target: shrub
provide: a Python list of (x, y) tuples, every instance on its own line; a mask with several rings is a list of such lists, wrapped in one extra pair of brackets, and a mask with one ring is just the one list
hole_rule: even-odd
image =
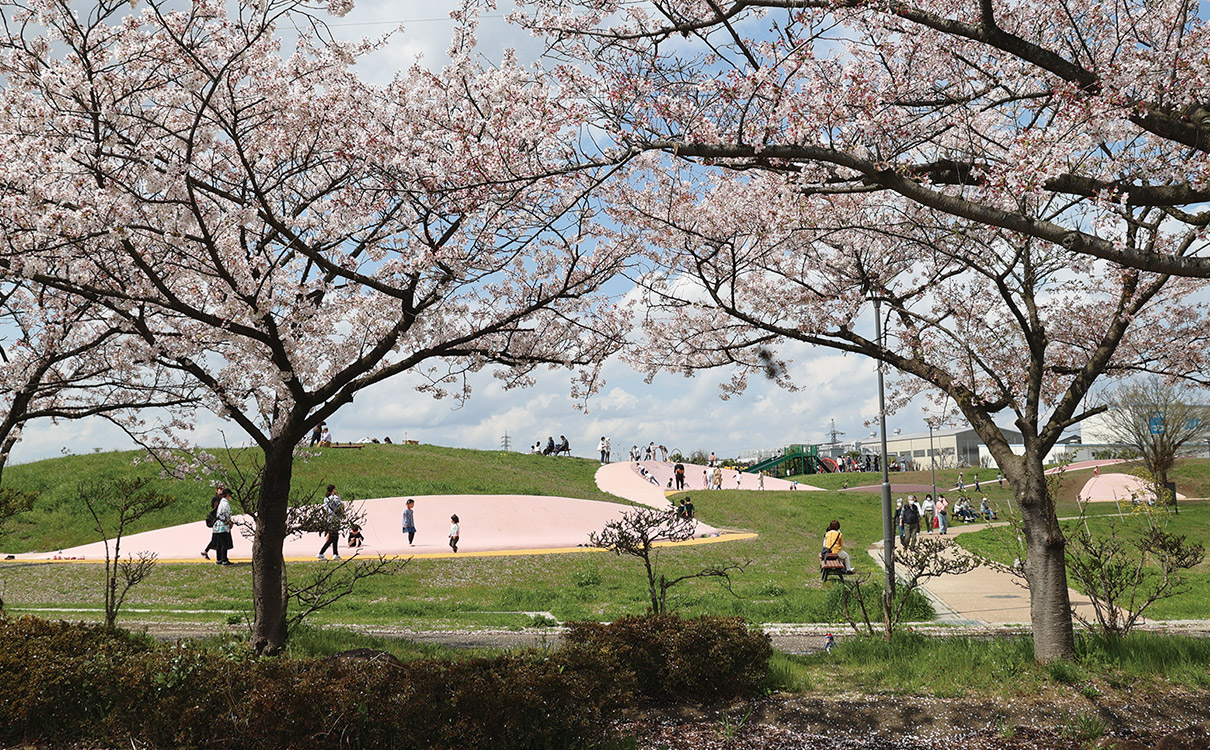
[(687, 620), (671, 615), (648, 615), (643, 617), (625, 617), (611, 624), (571, 623), (565, 637), (566, 642), (615, 656), (623, 667), (634, 673), (640, 696), (652, 701), (693, 700), (709, 701), (752, 696), (760, 693), (772, 651), (770, 638), (762, 632), (751, 630), (742, 619), (707, 616)]
[(449, 747), (558, 748), (601, 743), (621, 710), (634, 701), (634, 678), (612, 655), (574, 644), (549, 654), (533, 651), (453, 662), (415, 661), (405, 664), (383, 660), (259, 658), (246, 651), (228, 652), (191, 645), (160, 646), (101, 628), (25, 619), (0, 621), (0, 671), (9, 679), (0, 698), (0, 744), (42, 740), (65, 746), (144, 744), (157, 747), (204, 748), (236, 743), (245, 748)]
[(153, 646), (147, 641), (99, 626), (86, 626), (22, 617), (17, 619), (0, 618), (0, 674), (5, 676), (4, 690), (0, 692), (0, 740), (18, 740), (78, 735), (97, 723), (103, 723), (115, 703), (122, 699), (121, 690), (129, 678), (130, 662), (147, 653)]

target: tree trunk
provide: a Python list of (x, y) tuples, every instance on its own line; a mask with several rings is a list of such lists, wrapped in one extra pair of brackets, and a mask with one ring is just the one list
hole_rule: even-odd
[(1034, 639), (1035, 659), (1042, 662), (1074, 658), (1074, 638), (1065, 564), (1065, 539), (1059, 526), (1053, 500), (1049, 495), (1041, 455), (1029, 445), (1021, 463), (1023, 477), (1016, 484), (1026, 541), (1026, 557), (1024, 572), (1029, 585), (1031, 605), (1031, 619)]
[(286, 532), (288, 502), (293, 466), (293, 444), (278, 438), (266, 453), (257, 505), (257, 514), (252, 556), (254, 609), (253, 646), (258, 654), (275, 654), (283, 649), (287, 637), (287, 611), (286, 576), (283, 555), (283, 548)]

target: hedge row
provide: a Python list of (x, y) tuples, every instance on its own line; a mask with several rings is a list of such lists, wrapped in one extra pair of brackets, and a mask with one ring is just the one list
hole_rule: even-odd
[(407, 663), (337, 659), (257, 658), (241, 650), (229, 652), (209, 650), (190, 644), (162, 645), (97, 627), (26, 618), (0, 620), (0, 743), (29, 742), (45, 745), (103, 744), (193, 748), (233, 745), (248, 748), (328, 747), (437, 748), (457, 747), (532, 748), (590, 747), (605, 741), (618, 712), (640, 700), (695, 699), (709, 700), (756, 693), (770, 651), (766, 635), (750, 633), (741, 621), (720, 619), (630, 618), (615, 626), (577, 625), (563, 648), (548, 654), (534, 651), (459, 661), (422, 660)]

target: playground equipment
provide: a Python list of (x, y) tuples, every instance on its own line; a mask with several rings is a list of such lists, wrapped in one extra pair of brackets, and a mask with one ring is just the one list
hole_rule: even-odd
[(788, 476), (821, 473), (831, 473), (837, 470), (836, 464), (832, 459), (819, 457), (817, 445), (793, 444), (787, 446), (776, 456), (757, 462), (740, 470), (746, 473), (758, 474), (763, 471), (772, 476)]

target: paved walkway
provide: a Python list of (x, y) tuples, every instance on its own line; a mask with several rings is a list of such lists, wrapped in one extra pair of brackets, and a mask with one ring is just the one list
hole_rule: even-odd
[[(937, 612), (939, 622), (951, 625), (972, 626), (996, 626), (1029, 625), (1031, 621), (1029, 592), (1023, 579), (987, 566), (981, 566), (965, 574), (940, 576), (929, 581), (922, 591), (932, 602)], [(1089, 619), (1096, 618), (1090, 600), (1070, 587), (1069, 596), (1077, 613)], [(967, 524), (949, 527), (949, 536), (956, 536), (994, 526), (1007, 525), (1006, 524)], [(867, 549), (881, 569), (885, 569), (882, 540)]]

